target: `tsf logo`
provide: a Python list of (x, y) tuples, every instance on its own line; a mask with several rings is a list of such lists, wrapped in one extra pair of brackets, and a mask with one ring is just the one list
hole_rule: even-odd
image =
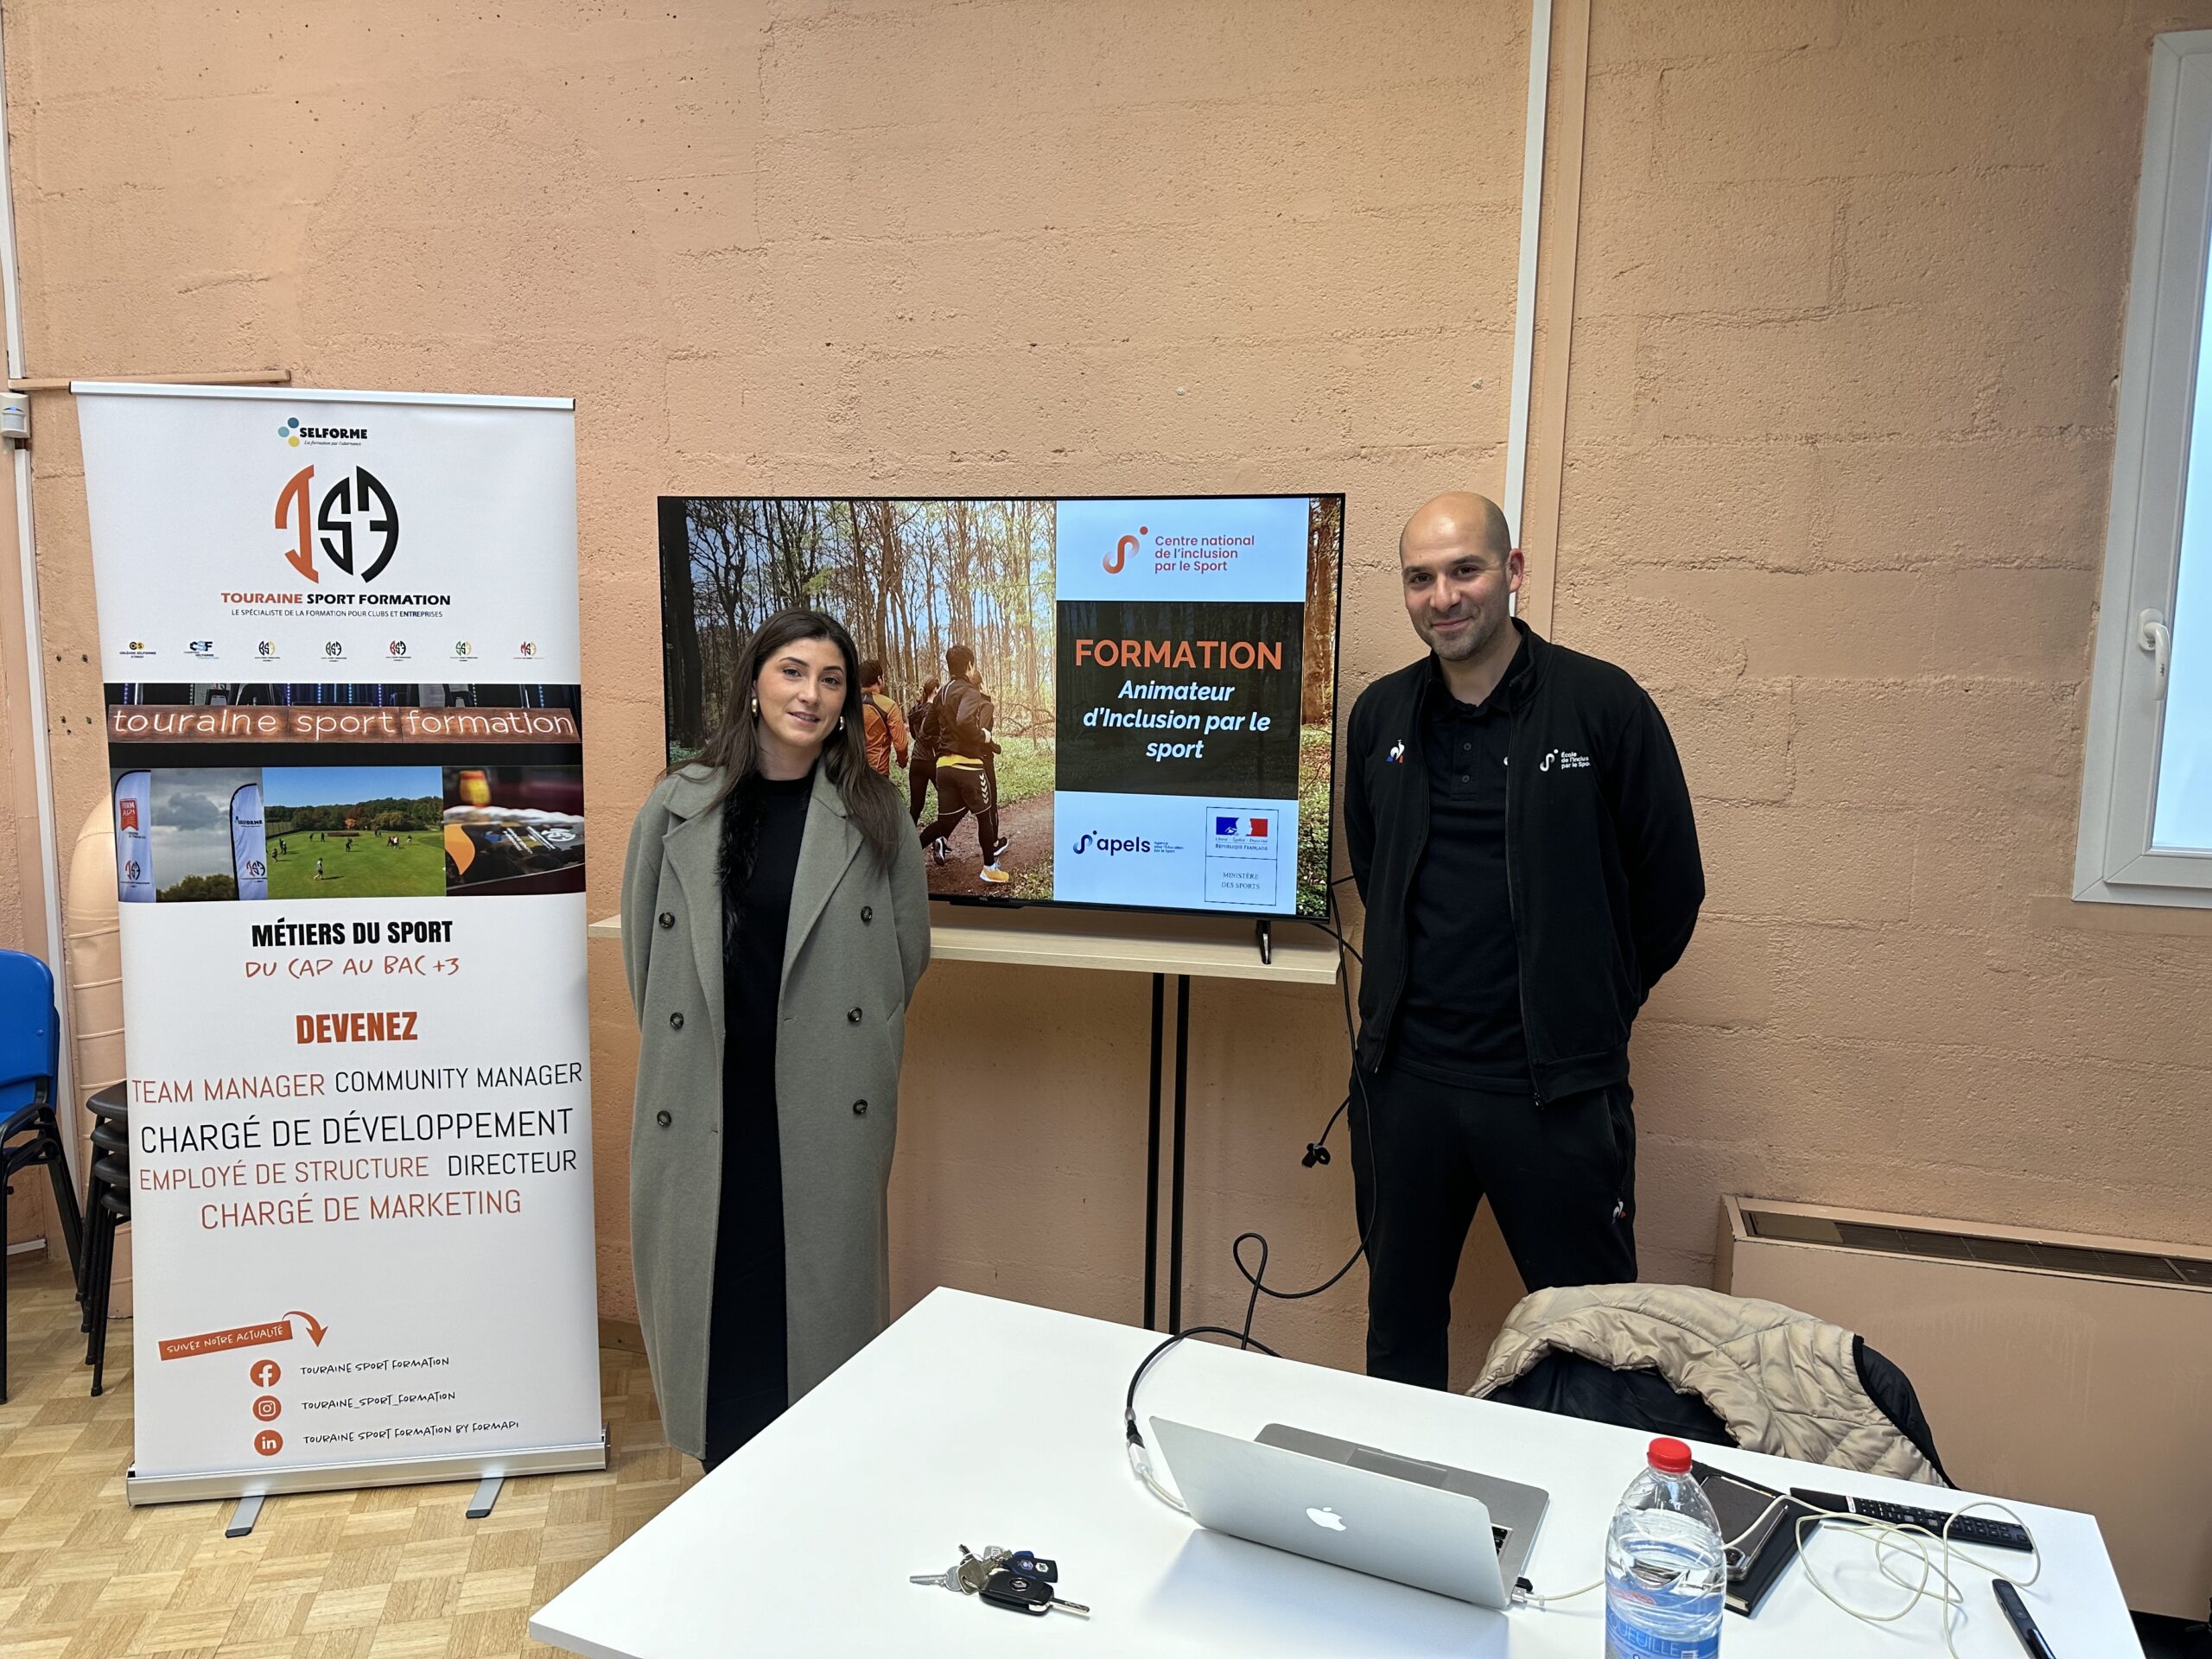
[(1140, 525), (1136, 535), (1124, 535), (1118, 539), (1112, 555), (1102, 561), (1103, 568), (1109, 574), (1118, 575), (1125, 569), (1128, 556), (1141, 550), (1141, 537), (1149, 533), (1147, 526)]
[(321, 582), (315, 560), (318, 550), (338, 569), (365, 583), (374, 581), (390, 563), (399, 545), (399, 516), (390, 492), (365, 466), (340, 475), (321, 495), (312, 509), (315, 469), (311, 464), (293, 476), (281, 491), (275, 513), (275, 528), (293, 531), (296, 543), (284, 555), (293, 568), (311, 582)]

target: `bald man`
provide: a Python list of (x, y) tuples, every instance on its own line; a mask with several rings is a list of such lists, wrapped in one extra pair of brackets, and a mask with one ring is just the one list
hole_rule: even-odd
[(1547, 642), (1510, 613), (1525, 566), (1496, 504), (1458, 491), (1426, 503), (1404, 527), (1399, 553), (1404, 604), (1427, 654), (1369, 686), (1350, 715), (1345, 815), (1351, 868), (1366, 906), (1361, 1027), (1351, 1110), (1357, 1199), (1370, 1262), (1370, 1374), (1440, 1389), (1447, 1385), (1451, 1289), (1472, 1216), (1485, 1196), (1527, 1287), (1634, 1281), (1634, 1140), (1627, 1044), (1636, 1012), (1687, 947), (1705, 891), (1690, 801), (1669, 732), (1650, 697), (1620, 668)]

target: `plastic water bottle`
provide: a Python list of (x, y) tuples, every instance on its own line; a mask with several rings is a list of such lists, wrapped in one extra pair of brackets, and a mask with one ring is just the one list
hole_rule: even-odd
[(1616, 1511), (1606, 1538), (1606, 1659), (1713, 1659), (1719, 1649), (1727, 1573), (1715, 1512), (1690, 1471), (1693, 1454), (1683, 1441), (1662, 1438), (1650, 1442), (1648, 1467), (1633, 1479)]

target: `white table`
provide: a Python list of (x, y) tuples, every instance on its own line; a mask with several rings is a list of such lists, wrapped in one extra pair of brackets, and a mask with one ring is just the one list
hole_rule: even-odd
[[(716, 1659), (743, 1654), (1020, 1655), (1450, 1655), (1594, 1659), (1602, 1650), (1603, 1594), (1503, 1615), (1201, 1530), (1139, 1486), (1122, 1451), (1122, 1407), (1129, 1375), (1157, 1333), (939, 1288), (756, 1440), (536, 1614), (529, 1627), (536, 1639), (598, 1659)], [(1569, 1590), (1601, 1576), (1603, 1535), (1614, 1503), (1642, 1462), (1648, 1436), (1189, 1341), (1154, 1367), (1137, 1400), (1141, 1420), (1158, 1414), (1248, 1436), (1275, 1420), (1542, 1486), (1553, 1498), (1528, 1570), (1539, 1592)], [(2046, 1560), (2027, 1602), (2062, 1659), (2141, 1654), (2094, 1517), (2018, 1503)], [(1929, 1601), (1891, 1627), (1853, 1622), (1821, 1599), (1798, 1568), (1783, 1579), (1753, 1620), (1727, 1615), (1722, 1645), (1726, 1658), (1942, 1655), (1938, 1609)], [(1064, 1592), (1096, 1613), (1029, 1618), (906, 1580), (952, 1564), (959, 1547), (996, 1543), (1057, 1556)], [(1727, 1449), (1700, 1448), (1700, 1456), (1779, 1487), (1796, 1483), (1923, 1503), (1929, 1490)], [(1982, 1573), (1963, 1569), (1968, 1604), (1956, 1636), (1961, 1659), (2020, 1659)], [(1901, 1596), (1876, 1579), (1865, 1539), (1826, 1529), (1809, 1546), (1825, 1579), (1869, 1601)]]

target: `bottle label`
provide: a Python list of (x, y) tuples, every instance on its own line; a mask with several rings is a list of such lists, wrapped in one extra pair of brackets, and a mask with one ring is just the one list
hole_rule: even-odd
[(1719, 1640), (1718, 1627), (1695, 1637), (1674, 1635), (1642, 1628), (1624, 1618), (1618, 1606), (1607, 1606), (1605, 1649), (1607, 1659), (1717, 1659)]

